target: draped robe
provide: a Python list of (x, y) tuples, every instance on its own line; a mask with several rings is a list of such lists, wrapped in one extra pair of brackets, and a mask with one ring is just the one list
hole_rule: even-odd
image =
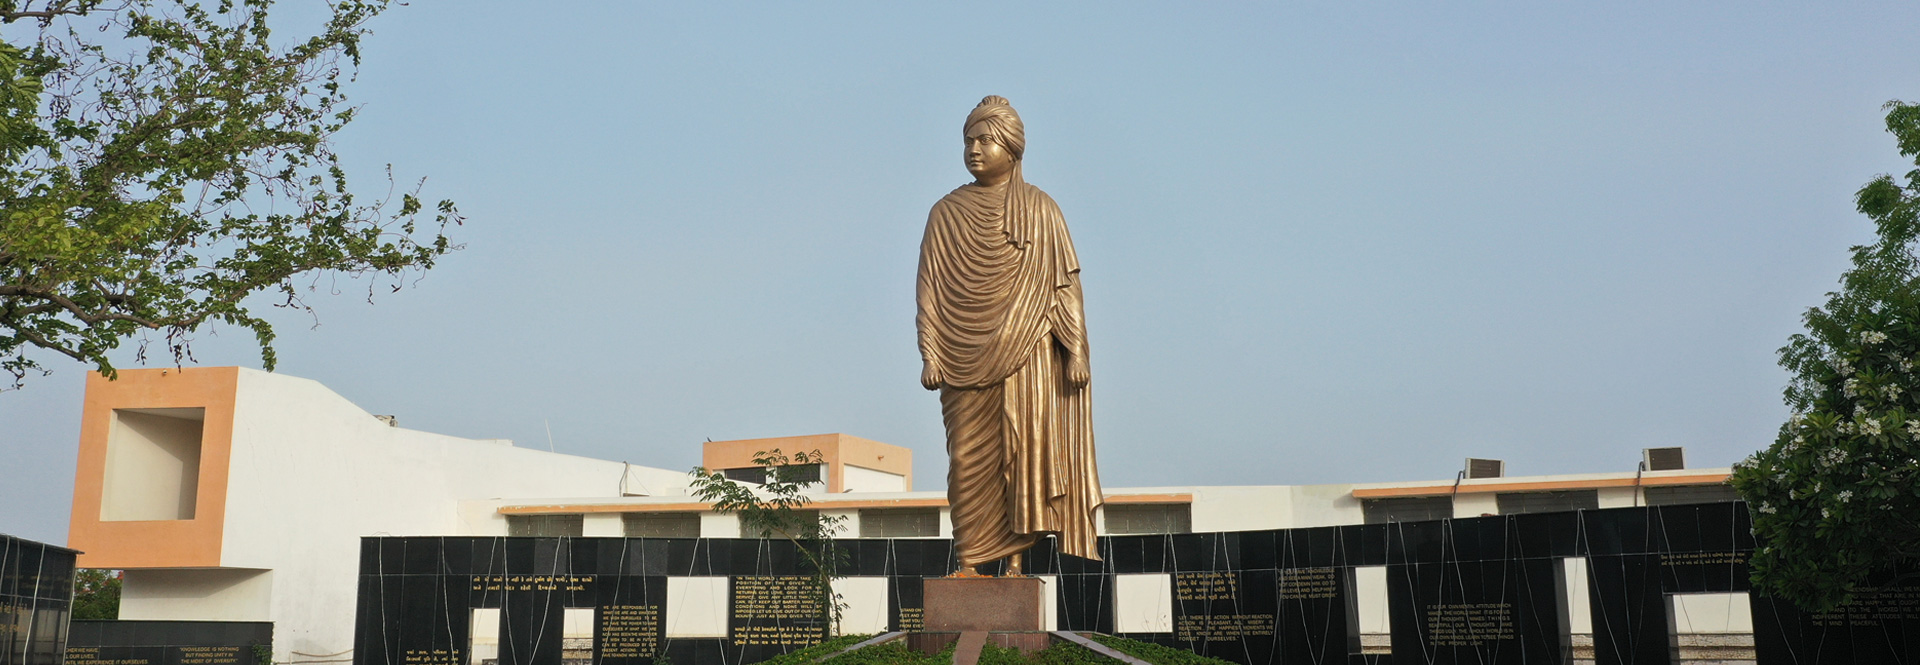
[(930, 211), (921, 252), (917, 287), (919, 340), (922, 355), (942, 368), (940, 391), (949, 454), (948, 495), (957, 557), (964, 568), (1023, 552), (1045, 533), (1057, 533), (1061, 553), (1096, 560), (1094, 512), (1102, 500), (1094, 457), (1089, 385), (1075, 388), (1066, 381), (1069, 353), (1086, 353), (1086, 335), (1077, 258), (1059, 207), (1047, 194), (1021, 180), (1017, 168), (1011, 181), (993, 188), (967, 184), (944, 196)]

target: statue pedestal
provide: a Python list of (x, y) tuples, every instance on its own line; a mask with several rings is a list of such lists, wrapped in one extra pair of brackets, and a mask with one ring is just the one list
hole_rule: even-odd
[(924, 630), (928, 632), (1024, 632), (1045, 630), (1043, 580), (1031, 577), (980, 577), (976, 578), (939, 578), (924, 580)]

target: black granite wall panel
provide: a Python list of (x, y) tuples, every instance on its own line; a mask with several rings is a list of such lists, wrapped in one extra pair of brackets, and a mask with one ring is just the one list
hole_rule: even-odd
[[(1672, 662), (1674, 646), (1666, 615), (1671, 594), (1745, 591), (1752, 542), (1744, 504), (1724, 503), (1246, 532), (1102, 537), (1099, 562), (1059, 555), (1047, 541), (1027, 553), (1026, 572), (1053, 577), (1060, 629), (1115, 633), (1116, 576), (1164, 575), (1170, 623), (1164, 631), (1126, 635), (1240, 663), (1571, 663), (1565, 577), (1568, 557), (1585, 557), (1598, 665)], [(823, 634), (801, 578), (812, 570), (790, 542), (740, 539), (423, 537), (365, 539), (355, 665), (483, 665), (467, 653), (473, 609), (499, 609), (499, 665), (568, 665), (589, 659), (609, 665), (650, 665), (663, 653), (679, 665), (738, 665), (797, 649)], [(1914, 632), (1920, 632), (1920, 590), (1889, 581), (1887, 590), (1840, 613), (1809, 615), (1756, 596), (1753, 603), (1761, 663), (1915, 662)], [(843, 575), (887, 577), (887, 628), (908, 631), (922, 625), (923, 580), (953, 569), (951, 541), (940, 539), (840, 540)], [(726, 637), (668, 638), (670, 577), (728, 577)], [(1392, 654), (1361, 654), (1354, 570), (1366, 566), (1386, 566)], [(579, 653), (561, 645), (560, 626), (565, 608), (594, 608), (594, 650)]]
[(64, 661), (69, 665), (256, 665), (271, 658), (273, 624), (267, 622), (176, 621), (72, 621)]
[(1848, 601), (1828, 612), (1805, 612), (1791, 603), (1755, 594), (1753, 598), (1753, 614), (1758, 662), (1763, 664), (1802, 665), (1837, 665), (1845, 663), (1882, 663), (1904, 665), (1920, 664), (1920, 565), (1880, 574)]
[(66, 649), (76, 551), (0, 534), (0, 665), (59, 665)]

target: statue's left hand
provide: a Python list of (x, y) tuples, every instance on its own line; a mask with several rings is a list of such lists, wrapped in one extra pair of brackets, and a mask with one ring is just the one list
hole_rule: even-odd
[(944, 381), (943, 370), (937, 359), (929, 356), (923, 359), (923, 370), (921, 381), (924, 388), (928, 390), (938, 390)]
[(1090, 371), (1086, 353), (1071, 354), (1067, 359), (1066, 378), (1070, 386), (1074, 388), (1084, 388), (1090, 382)]

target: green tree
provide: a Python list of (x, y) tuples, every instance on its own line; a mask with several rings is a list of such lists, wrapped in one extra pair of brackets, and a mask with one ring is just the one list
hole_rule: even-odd
[(108, 353), (137, 336), (140, 361), (157, 337), (176, 363), (190, 360), (193, 335), (205, 325), (225, 324), (250, 330), (268, 370), (275, 364), (273, 327), (249, 308), (249, 296), (268, 293), (271, 305), (313, 313), (303, 298), (331, 275), (368, 276), (368, 299), (454, 249), (444, 231), (462, 219), (449, 200), (425, 211), (414, 186), (396, 196), (391, 170), (377, 198), (356, 198), (330, 141), (355, 115), (342, 90), (359, 64), (367, 22), (387, 8), (389, 0), (331, 0), (327, 17), (314, 35), (287, 39), (269, 31), (270, 0), (0, 0), (0, 364), (17, 388), (30, 372), (47, 373), (29, 354), (36, 348), (88, 363), (112, 376)]
[[(1779, 353), (1782, 366), (1794, 373), (1784, 398), (1794, 412), (1770, 447), (1737, 464), (1731, 482), (1749, 502), (1759, 546), (1752, 560), (1755, 588), (1810, 609), (1832, 608), (1872, 575), (1920, 554), (1920, 394), (1920, 265), (1914, 248), (1920, 237), (1920, 167), (1899, 180), (1889, 174), (1875, 177), (1856, 193), (1856, 208), (1875, 222), (1876, 241), (1852, 248), (1852, 265), (1825, 304), (1806, 311), (1804, 333), (1793, 336)], [(1899, 153), (1920, 165), (1920, 106), (1896, 101), (1887, 103), (1886, 129), (1896, 137)]]
[(74, 580), (74, 597), (71, 613), (72, 620), (117, 620), (121, 596), (122, 582), (120, 571), (97, 569), (76, 569)]
[(812, 500), (802, 493), (825, 460), (819, 451), (800, 452), (789, 457), (778, 449), (756, 452), (753, 461), (765, 472), (765, 482), (756, 486), (731, 480), (719, 471), (696, 467), (691, 471), (693, 496), (712, 505), (716, 512), (736, 515), (747, 532), (788, 540), (811, 569), (810, 579), (824, 631), (823, 638), (838, 633), (845, 604), (832, 587), (845, 554), (834, 544), (834, 538), (843, 527), (845, 517), (824, 515), (804, 509)]

